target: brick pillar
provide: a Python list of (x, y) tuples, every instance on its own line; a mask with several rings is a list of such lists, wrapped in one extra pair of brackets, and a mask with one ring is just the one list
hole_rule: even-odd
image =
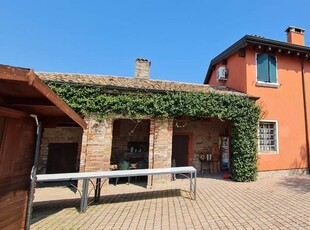
[(88, 124), (88, 129), (84, 130), (83, 137), (81, 155), (80, 168), (80, 172), (87, 172), (103, 170), (109, 170), (110, 164), (111, 153), (112, 145), (112, 134), (113, 120), (109, 119), (98, 122), (95, 117), (91, 115), (90, 117), (84, 118)]
[[(150, 132), (149, 163), (149, 168), (164, 168), (171, 167), (172, 146), (173, 126), (173, 119), (150, 119)], [(160, 175), (156, 176), (148, 176), (148, 187), (158, 184), (166, 183), (171, 181), (171, 175)]]

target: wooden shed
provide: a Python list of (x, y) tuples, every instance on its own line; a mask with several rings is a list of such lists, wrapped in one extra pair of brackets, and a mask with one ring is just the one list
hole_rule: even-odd
[(27, 228), (27, 214), (31, 208), (28, 201), (32, 199), (31, 186), (31, 171), (36, 171), (35, 164), (35, 156), (38, 151), (38, 142), (40, 142), (40, 127), (47, 125), (51, 122), (58, 122), (75, 123), (86, 129), (86, 122), (77, 114), (58, 96), (47, 86), (41, 81), (31, 69), (0, 65), (0, 210), (0, 229), (22, 229)]

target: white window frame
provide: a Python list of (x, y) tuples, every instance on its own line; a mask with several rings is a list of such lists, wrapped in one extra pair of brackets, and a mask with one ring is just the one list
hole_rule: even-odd
[[(259, 120), (258, 131), (258, 154), (263, 154), (261, 155), (270, 154), (278, 154), (279, 152), (279, 144), (278, 127), (278, 121), (276, 120)], [(275, 139), (276, 146), (276, 150), (265, 151), (261, 151), (259, 147), (260, 147), (259, 138), (260, 123), (274, 123), (275, 127), (275, 129), (276, 129), (274, 134), (276, 135), (276, 141)]]
[[(258, 77), (257, 64), (257, 55), (260, 54), (264, 54), (262, 53), (256, 53), (255, 55), (255, 59), (256, 75), (256, 86), (268, 87), (277, 88), (280, 86), (278, 76), (278, 63), (277, 56), (271, 55), (275, 57), (276, 61), (276, 81), (278, 82), (274, 83), (268, 82), (258, 81)], [(271, 54), (265, 53), (269, 55)]]

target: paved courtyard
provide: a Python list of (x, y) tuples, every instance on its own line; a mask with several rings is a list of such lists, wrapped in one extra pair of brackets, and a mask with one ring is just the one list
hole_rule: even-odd
[(287, 229), (310, 229), (310, 175), (303, 176), (292, 176), (268, 178), (261, 179), (255, 182), (241, 183), (216, 178), (200, 177), (197, 182), (197, 200), (191, 200), (187, 192), (189, 188), (189, 181), (184, 179), (173, 181), (168, 185), (160, 185), (150, 190), (138, 185), (126, 184), (110, 185), (102, 190), (100, 203), (91, 205), (84, 214), (80, 214), (78, 210), (80, 201), (78, 192), (75, 193), (65, 187), (36, 188), (34, 210), (31, 229), (155, 229)]

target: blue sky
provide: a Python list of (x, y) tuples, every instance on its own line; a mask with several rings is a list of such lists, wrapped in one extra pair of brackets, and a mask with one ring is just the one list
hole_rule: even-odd
[(276, 40), (286, 41), (285, 29), (291, 25), (306, 29), (306, 45), (310, 47), (310, 0), (266, 0), (256, 1), (234, 0), (219, 1), (197, 0), (159, 0), (155, 1), (141, 0), (106, 1), (56, 0), (50, 1), (28, 0), (7, 1), (1, 1), (0, 14), (0, 63), (9, 65), (32, 68), (36, 71), (80, 73), (125, 76), (134, 76), (135, 58), (145, 58), (151, 60), (151, 79), (159, 79), (186, 82), (202, 83), (210, 61), (215, 56), (246, 34), (257, 35)]

